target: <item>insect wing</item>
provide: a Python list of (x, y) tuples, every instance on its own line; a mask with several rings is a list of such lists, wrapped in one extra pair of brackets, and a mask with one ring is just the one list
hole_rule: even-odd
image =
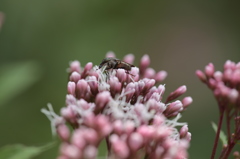
[(117, 68), (122, 68), (126, 70), (131, 70), (131, 67), (135, 67), (135, 66), (130, 64), (123, 61), (120, 61), (117, 66)]

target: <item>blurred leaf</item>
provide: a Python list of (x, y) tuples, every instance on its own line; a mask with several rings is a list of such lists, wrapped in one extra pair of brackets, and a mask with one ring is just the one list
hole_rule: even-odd
[(31, 61), (27, 62), (25, 62), (10, 64), (4, 65), (6, 66), (1, 66), (0, 73), (0, 105), (1, 105), (9, 100), (13, 99), (16, 96), (28, 88), (39, 79), (41, 75), (41, 71), (40, 66), (38, 63)]
[(5, 146), (1, 148), (0, 149), (0, 158), (3, 159), (30, 159), (35, 156), (36, 156), (45, 151), (53, 147), (53, 146), (57, 143), (53, 142), (40, 147), (30, 146), (28, 147), (20, 144)]
[[(223, 145), (227, 145), (227, 138), (223, 131), (221, 129), (220, 132), (220, 139)], [(213, 122), (211, 122), (213, 128), (215, 132), (217, 132), (217, 128), (218, 128), (216, 124)]]

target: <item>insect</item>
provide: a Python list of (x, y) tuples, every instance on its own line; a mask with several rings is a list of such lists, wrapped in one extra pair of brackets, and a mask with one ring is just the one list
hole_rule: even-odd
[(104, 58), (100, 64), (99, 67), (99, 69), (103, 67), (104, 66), (105, 66), (105, 70), (116, 69), (120, 69), (120, 68), (125, 70), (126, 73), (131, 75), (133, 76), (135, 76), (129, 73), (129, 72), (133, 66), (134, 68), (135, 66), (126, 62), (120, 60), (113, 57), (107, 57), (109, 58)]

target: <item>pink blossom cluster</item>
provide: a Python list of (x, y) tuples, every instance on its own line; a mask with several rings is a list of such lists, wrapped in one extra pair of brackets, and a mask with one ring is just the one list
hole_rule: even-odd
[[(58, 159), (84, 159), (82, 158), (93, 159), (98, 157), (98, 147), (103, 140), (106, 140), (108, 153), (106, 158), (119, 159), (139, 159), (144, 157), (146, 159), (157, 159), (161, 158), (168, 159), (184, 159), (188, 157), (187, 151), (191, 138), (191, 134), (188, 130), (186, 123), (179, 123), (178, 120), (181, 116), (180, 113), (188, 107), (192, 102), (192, 97), (186, 97), (181, 100), (176, 99), (186, 92), (186, 86), (182, 86), (174, 91), (166, 98), (166, 102), (162, 102), (162, 98), (165, 91), (165, 86), (161, 84), (155, 87), (155, 84), (164, 80), (167, 75), (165, 71), (155, 72), (154, 68), (149, 68), (150, 60), (148, 55), (144, 55), (141, 59), (139, 67), (132, 67), (129, 73), (122, 69), (105, 70), (105, 66), (99, 70), (98, 66), (93, 67), (93, 63), (87, 63), (84, 68), (81, 67), (80, 62), (76, 61), (71, 62), (68, 71), (70, 75), (67, 87), (68, 93), (66, 97), (66, 106), (61, 109), (60, 116), (54, 113), (50, 105), (48, 110), (42, 108), (42, 112), (45, 113), (51, 122), (53, 132), (56, 132), (62, 141), (60, 152)], [(124, 57), (122, 60), (133, 65), (134, 60), (134, 56), (130, 54)], [(108, 53), (106, 57), (115, 57), (114, 53)], [(178, 132), (176, 126), (182, 126)], [(69, 125), (73, 128), (70, 130)]]
[(223, 100), (223, 104), (220, 105), (224, 106), (228, 106), (229, 103), (235, 104), (239, 104), (239, 99), (240, 75), (240, 62), (236, 64), (230, 60), (226, 61), (224, 68), (224, 72), (216, 71), (215, 71), (213, 63), (209, 63), (205, 68), (205, 72), (203, 72), (199, 70), (195, 71), (200, 80), (206, 84), (213, 92), (217, 100)]
[[(223, 72), (215, 71), (214, 64), (210, 63), (205, 67), (205, 71), (203, 72), (199, 70), (196, 71), (196, 74), (200, 80), (208, 86), (213, 92), (218, 104), (220, 115), (219, 120), (218, 129), (213, 150), (212, 158), (214, 158), (218, 141), (219, 135), (221, 128), (224, 114), (226, 118), (227, 132), (227, 145), (225, 145), (221, 153), (220, 158), (227, 158), (235, 144), (240, 140), (240, 84), (240, 62), (235, 63), (229, 60), (225, 62)], [(233, 134), (231, 131), (232, 123), (234, 123)]]

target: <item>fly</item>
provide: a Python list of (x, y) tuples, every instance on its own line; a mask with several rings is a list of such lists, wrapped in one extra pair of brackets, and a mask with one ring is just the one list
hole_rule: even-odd
[(135, 66), (126, 62), (120, 60), (113, 57), (106, 57), (108, 58), (104, 58), (100, 64), (99, 67), (99, 69), (105, 66), (105, 70), (116, 69), (124, 69), (126, 73), (131, 75), (133, 76), (135, 76), (129, 73), (129, 72), (133, 66), (134, 68)]

